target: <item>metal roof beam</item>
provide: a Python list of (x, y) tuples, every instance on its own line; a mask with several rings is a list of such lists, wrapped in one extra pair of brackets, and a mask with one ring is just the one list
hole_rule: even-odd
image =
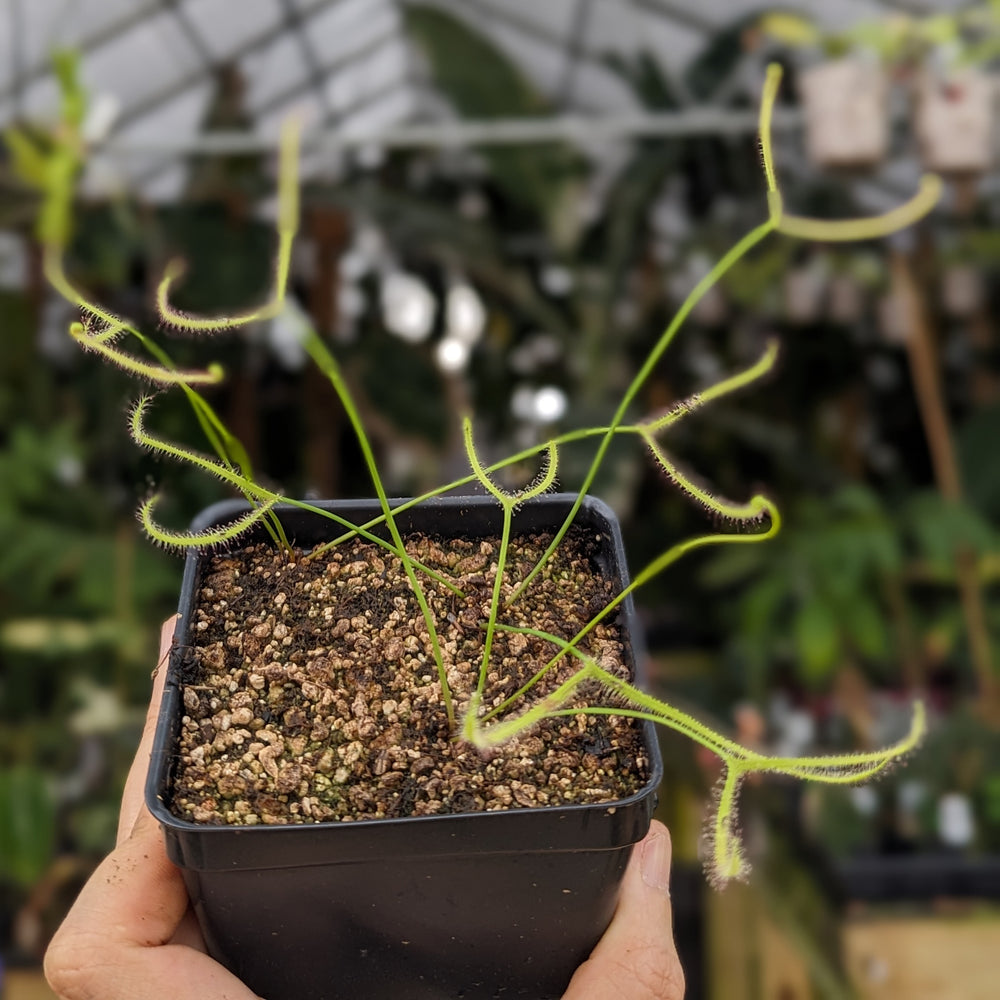
[[(116, 123), (117, 128), (125, 125), (165, 104), (211, 77), (215, 67), (211, 67), (196, 73), (187, 75), (176, 83), (166, 88), (156, 95), (122, 112)], [(274, 42), (277, 36), (272, 27), (253, 37), (225, 57), (225, 62), (234, 62)], [(311, 17), (343, 0), (325, 0), (310, 11)], [(160, 0), (157, 0), (156, 9), (160, 8)]]
[[(547, 118), (501, 119), (482, 121), (457, 121), (402, 125), (345, 135), (338, 129), (316, 131), (303, 137), (303, 148), (336, 150), (354, 148), (375, 144), (390, 148), (455, 147), (541, 143), (563, 141), (592, 145), (596, 141), (631, 138), (680, 138), (699, 135), (753, 133), (759, 124), (756, 110), (731, 110), (714, 107), (702, 107), (662, 113), (630, 113), (602, 116), (565, 115)], [(100, 147), (99, 153), (121, 156), (161, 152), (182, 155), (244, 154), (275, 149), (276, 138), (244, 132), (215, 131), (186, 138), (134, 142), (110, 140)], [(795, 109), (775, 108), (773, 123), (775, 130), (787, 130), (799, 127), (802, 115)], [(365, 105), (398, 87), (401, 81), (396, 81), (384, 91), (365, 99)]]

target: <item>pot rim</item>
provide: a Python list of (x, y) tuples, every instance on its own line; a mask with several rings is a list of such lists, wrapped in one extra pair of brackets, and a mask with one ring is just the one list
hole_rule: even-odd
[[(222, 855), (222, 843), (235, 836), (258, 845), (250, 854), (273, 852), (287, 837), (298, 845), (316, 838), (337, 837), (339, 861), (372, 855), (371, 838), (375, 830), (397, 842), (395, 853), (438, 854), (507, 852), (513, 850), (605, 850), (636, 842), (644, 836), (653, 807), (647, 801), (656, 793), (664, 773), (655, 724), (640, 720), (648, 759), (648, 778), (642, 788), (627, 797), (611, 801), (471, 812), (292, 824), (208, 825), (178, 818), (166, 805), (170, 779), (170, 759), (182, 710), (180, 677), (183, 664), (183, 647), (175, 644), (171, 651), (145, 789), (146, 805), (165, 831), (172, 860), (201, 870), (262, 866)], [(587, 495), (578, 514), (603, 522), (609, 535), (610, 549), (622, 587), (629, 583), (618, 519), (606, 502)], [(628, 636), (626, 647), (637, 681), (644, 682), (645, 647), (631, 594), (620, 610), (621, 625)], [(193, 548), (186, 559), (175, 639), (185, 637), (200, 564), (208, 551)], [(440, 496), (420, 502), (412, 511), (430, 510), (443, 519), (467, 507), (501, 509), (493, 498), (485, 495)], [(204, 509), (192, 520), (191, 531), (198, 531), (248, 510), (246, 501), (225, 499)], [(379, 501), (366, 498), (354, 500), (309, 501), (319, 507), (337, 511), (380, 510)], [(526, 503), (518, 513), (537, 506), (569, 510), (577, 493), (546, 494)], [(275, 506), (275, 513), (315, 516), (290, 503)], [(553, 828), (552, 840), (538, 837), (538, 817)], [(565, 835), (575, 829), (576, 835), (561, 842), (557, 837), (561, 826)], [(409, 498), (389, 498), (395, 507)], [(610, 822), (593, 822), (603, 814)]]

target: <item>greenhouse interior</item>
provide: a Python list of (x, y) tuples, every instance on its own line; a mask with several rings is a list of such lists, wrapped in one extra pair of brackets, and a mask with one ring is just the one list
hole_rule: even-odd
[(0, 1000), (107, 998), (719, 1000), (993, 1000), (1000, 937), (1000, 281), (1000, 1), (938, 0), (424, 0), (0, 0)]

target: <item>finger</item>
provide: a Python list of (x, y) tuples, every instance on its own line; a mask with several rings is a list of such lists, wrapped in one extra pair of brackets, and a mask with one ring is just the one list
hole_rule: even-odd
[(577, 970), (562, 1000), (682, 1000), (684, 993), (684, 977), (673, 941), (672, 914), (669, 891), (671, 848), (669, 833), (664, 825), (654, 820), (645, 839), (636, 846), (623, 880), (621, 896), (612, 922), (588, 960)]
[(170, 943), (188, 908), (188, 899), (181, 876), (167, 858), (159, 826), (147, 810), (142, 809), (131, 836), (108, 856), (85, 886), (46, 953), (45, 972), (55, 992), (65, 1000), (100, 997), (104, 1000), (174, 1000), (178, 997), (197, 997), (201, 1000), (255, 1000), (255, 995), (228, 971), (205, 954), (181, 944)]
[(174, 615), (165, 621), (161, 629), (160, 646), (150, 703), (141, 739), (124, 786), (116, 844), (120, 845), (128, 838), (140, 813), (144, 799), (144, 789), (152, 748), (156, 725), (167, 672), (167, 661), (178, 616)]

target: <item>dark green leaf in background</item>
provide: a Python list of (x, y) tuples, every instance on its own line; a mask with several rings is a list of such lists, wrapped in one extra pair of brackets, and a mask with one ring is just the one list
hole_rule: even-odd
[(812, 683), (818, 683), (824, 680), (838, 663), (841, 650), (837, 621), (833, 611), (827, 602), (816, 596), (802, 604), (794, 617), (793, 630), (803, 678)]
[(55, 807), (46, 777), (39, 769), (26, 765), (16, 765), (0, 774), (0, 876), (21, 885), (29, 885), (40, 877), (51, 859), (55, 841)]

